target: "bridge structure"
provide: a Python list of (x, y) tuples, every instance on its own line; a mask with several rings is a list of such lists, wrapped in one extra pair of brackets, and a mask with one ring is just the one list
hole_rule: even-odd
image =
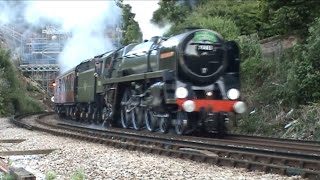
[[(39, 83), (43, 89), (47, 94), (50, 98), (53, 94), (53, 89), (52, 84), (60, 72), (60, 68), (58, 62), (59, 55), (62, 51), (66, 42), (71, 36), (71, 33), (63, 32), (53, 26), (44, 26), (43, 28), (39, 28), (26, 31), (26, 26), (10, 25), (0, 25), (0, 41), (1, 45), (5, 44), (6, 48), (10, 49), (12, 54), (13, 59), (20, 69), (24, 75)], [(112, 40), (114, 47), (120, 47), (121, 31), (118, 26), (113, 28), (109, 28), (106, 32), (106, 36), (109, 36)]]

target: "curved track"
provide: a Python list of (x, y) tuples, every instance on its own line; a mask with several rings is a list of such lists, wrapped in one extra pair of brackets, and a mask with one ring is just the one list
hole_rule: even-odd
[[(268, 173), (277, 173), (287, 175), (300, 175), (303, 177), (311, 179), (320, 179), (320, 142), (308, 142), (293, 140), (287, 140), (271, 138), (264, 138), (249, 136), (233, 135), (229, 136), (224, 139), (217, 139), (193, 137), (184, 136), (166, 135), (154, 133), (142, 132), (114, 128), (104, 129), (106, 128), (92, 127), (80, 123), (70, 122), (61, 122), (51, 113), (41, 113), (39, 114), (28, 114), (12, 118), (12, 122), (18, 125), (26, 128), (48, 132), (57, 135), (66, 136), (96, 142), (111, 145), (120, 148), (124, 148), (132, 150), (140, 150), (146, 152), (195, 160), (212, 164), (246, 168), (249, 170), (259, 170)], [(24, 118), (31, 115), (36, 115), (27, 122)]]

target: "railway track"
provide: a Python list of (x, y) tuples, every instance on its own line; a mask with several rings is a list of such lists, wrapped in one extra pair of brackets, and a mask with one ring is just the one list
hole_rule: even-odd
[[(249, 136), (233, 135), (229, 136), (224, 139), (216, 139), (169, 135), (164, 135), (155, 133), (139, 132), (128, 130), (122, 130), (115, 128), (106, 129), (102, 128), (90, 128), (84, 125), (54, 120), (53, 116), (47, 117), (54, 113), (43, 113), (41, 114), (30, 114), (19, 116), (12, 118), (12, 122), (25, 128), (43, 131), (61, 136), (66, 136), (98, 143), (110, 145), (119, 148), (123, 148), (131, 150), (138, 150), (149, 153), (153, 153), (198, 161), (213, 164), (235, 167), (246, 168), (251, 171), (256, 170), (263, 171), (267, 173), (276, 173), (290, 176), (295, 175), (299, 175), (305, 178), (314, 179), (320, 179), (320, 142), (306, 142), (294, 140), (284, 140), (272, 138), (262, 138)], [(23, 118), (34, 115), (34, 123), (23, 121)]]

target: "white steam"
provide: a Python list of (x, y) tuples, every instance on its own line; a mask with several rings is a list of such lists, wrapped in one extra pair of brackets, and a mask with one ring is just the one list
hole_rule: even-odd
[(160, 27), (152, 23), (151, 21), (153, 14), (153, 12), (157, 10), (160, 6), (158, 4), (159, 0), (152, 0), (148, 1), (144, 0), (137, 1), (139, 0), (124, 0), (124, 4), (128, 4), (132, 7), (132, 11), (135, 15), (135, 19), (138, 23), (143, 34), (143, 39), (145, 39), (149, 40), (151, 37), (156, 36), (161, 36), (170, 28), (170, 24), (163, 27)]
[[(114, 26), (120, 22), (121, 9), (117, 7), (114, 1), (104, 1), (100, 0), (98, 1), (26, 1), (22, 3), (25, 5), (25, 10), (23, 15), (26, 22), (36, 27), (43, 27), (47, 23), (60, 25), (62, 31), (70, 33), (71, 37), (67, 41), (63, 50), (59, 57), (60, 70), (63, 72), (75, 66), (84, 60), (112, 49), (114, 48), (109, 38), (106, 37), (106, 28), (109, 27)], [(15, 8), (13, 9), (8, 8), (5, 3), (0, 3), (0, 20), (2, 23), (6, 23), (10, 22), (9, 17), (15, 17), (14, 14), (19, 14), (19, 9)]]
[(31, 5), (26, 10), (26, 20), (33, 24), (39, 24), (43, 18), (48, 19), (57, 23), (61, 24), (62, 29), (67, 32), (72, 32), (72, 37), (65, 45), (65, 47), (59, 57), (59, 62), (62, 66), (61, 67), (62, 72), (71, 68), (78, 64), (80, 62), (86, 59), (91, 58), (95, 55), (102, 53), (113, 48), (110, 40), (105, 38), (105, 28), (109, 25), (115, 24), (119, 20), (120, 10), (118, 9), (113, 1), (30, 1)]

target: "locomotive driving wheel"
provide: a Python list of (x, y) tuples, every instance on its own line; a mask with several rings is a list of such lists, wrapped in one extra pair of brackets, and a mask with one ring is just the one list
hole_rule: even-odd
[(182, 111), (178, 111), (177, 113), (177, 117), (175, 125), (175, 130), (176, 134), (181, 135), (185, 134), (187, 130), (188, 126), (188, 115), (187, 113)]
[(99, 124), (101, 119), (101, 113), (99, 109), (100, 108), (95, 107), (94, 110), (93, 114), (92, 115), (92, 119), (95, 124)]
[(145, 108), (144, 110), (145, 122), (147, 130), (152, 132), (157, 130), (158, 126), (157, 118), (154, 115), (153, 111), (151, 111)]
[(137, 106), (137, 108), (136, 106), (132, 112), (132, 124), (134, 129), (138, 130), (142, 129), (142, 128), (144, 125), (144, 119), (143, 121), (144, 115), (143, 108), (141, 106)]
[(70, 112), (69, 107), (66, 107), (66, 118), (69, 118), (70, 114)]
[(72, 120), (76, 120), (76, 111), (75, 107), (71, 107), (70, 114), (71, 114), (71, 118)]
[(132, 122), (132, 116), (134, 116), (134, 114), (132, 110), (131, 109), (130, 102), (129, 102), (131, 95), (130, 89), (126, 89), (123, 95), (121, 103), (121, 124), (123, 128), (129, 128)]
[(80, 112), (80, 119), (79, 117), (80, 121), (80, 122), (84, 122), (85, 120), (85, 116), (86, 112), (85, 109), (82, 109)]
[(72, 119), (72, 107), (68, 106), (70, 107), (67, 107), (68, 118), (71, 119)]
[(159, 117), (159, 128), (161, 133), (167, 133), (169, 130), (171, 121), (169, 120), (171, 120), (170, 117)]
[(87, 111), (85, 115), (85, 120), (89, 123), (91, 123), (92, 115), (93, 114), (89, 111)]
[(110, 117), (109, 112), (110, 114), (110, 112), (107, 107), (104, 107), (102, 111), (102, 117), (103, 125), (107, 127), (110, 127), (111, 126)]

